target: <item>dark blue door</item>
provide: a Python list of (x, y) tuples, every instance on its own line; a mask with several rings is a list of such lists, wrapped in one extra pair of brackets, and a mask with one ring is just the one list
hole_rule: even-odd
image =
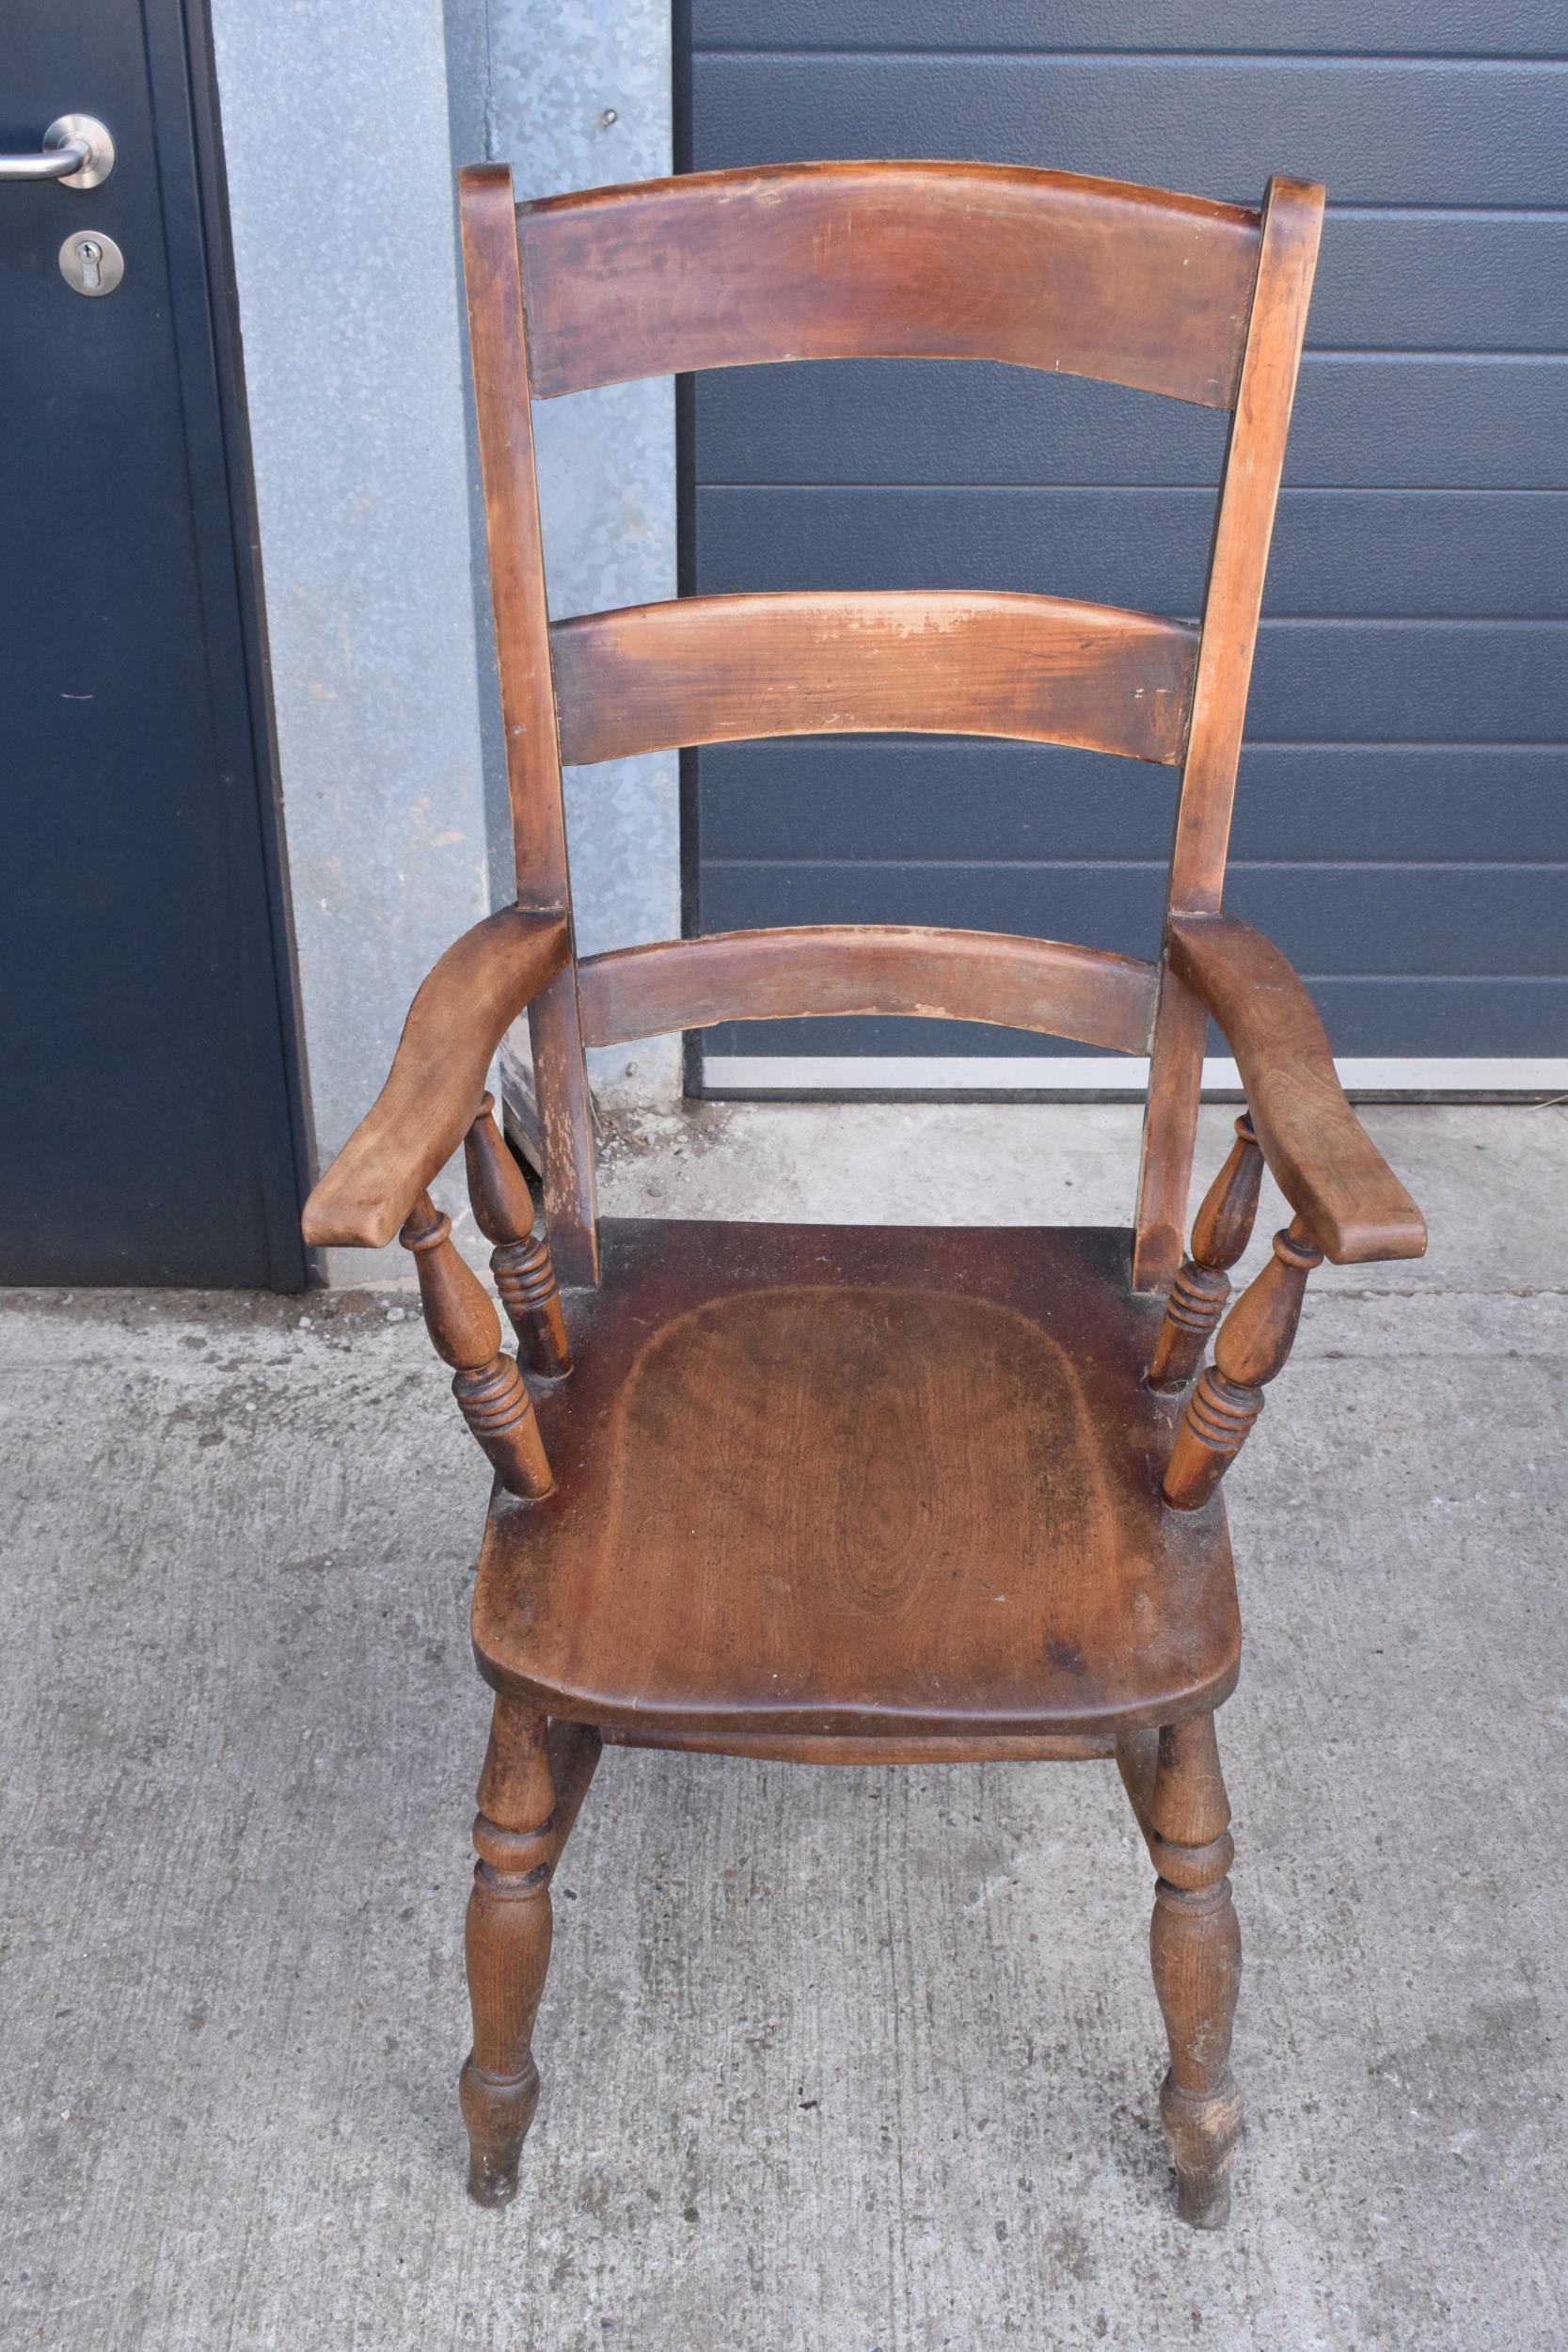
[[(1160, 0), (693, 0), (688, 89), (690, 167), (847, 155), (977, 157), (1101, 173), (1254, 202), (1275, 169), (1323, 179), (1331, 199), (1243, 757), (1228, 904), (1270, 930), (1311, 982), (1339, 1054), (1385, 1060), (1563, 1057), (1568, 1045), (1568, 24), (1544, 0), (1407, 0), (1375, 10), (1323, 0), (1290, 10)], [(978, 585), (1063, 593), (1185, 614), (1197, 611), (1225, 420), (1128, 392), (1000, 369), (887, 362), (735, 372), (696, 380), (689, 415), (688, 584), (702, 589)], [(852, 919), (935, 921), (1065, 936), (1155, 953), (1175, 789), (1169, 774), (1069, 752), (900, 739), (715, 748), (691, 764), (689, 864), (693, 927)], [(848, 1022), (712, 1031), (712, 1056), (1038, 1054), (1038, 1041), (894, 1022)]]
[[(0, 311), (7, 353), (0, 574), (0, 658), (5, 834), (0, 899), (6, 977), (0, 1278), (13, 1282), (299, 1284), (297, 1107), (256, 655), (214, 119), (200, 22), (177, 0), (55, 0), (7, 9), (0, 149), (38, 152), (45, 127), (65, 113), (102, 118), (118, 150), (111, 177), (91, 190), (0, 179)], [(62, 243), (90, 229), (123, 253), (123, 282), (101, 297), (74, 292), (58, 265)]]

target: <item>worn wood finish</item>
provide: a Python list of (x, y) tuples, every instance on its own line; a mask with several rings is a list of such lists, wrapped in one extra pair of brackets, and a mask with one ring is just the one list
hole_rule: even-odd
[(1209, 1024), (1205, 1011), (1173, 975), (1167, 954), (1163, 958), (1142, 1134), (1132, 1272), (1133, 1290), (1145, 1294), (1166, 1292), (1180, 1264), (1201, 1093), (1202, 1062)]
[(1147, 1726), (1118, 1735), (1113, 1746), (1119, 1773), (1139, 1827), (1146, 1839), (1150, 1836), (1149, 1813), (1158, 1761), (1160, 1738), (1158, 1726)]
[(1102, 950), (1008, 935), (866, 925), (734, 932), (618, 951), (584, 961), (578, 970), (585, 1036), (594, 1044), (614, 1043), (736, 1019), (779, 1019), (821, 1014), (892, 1014), (994, 1023), (1130, 1053), (1146, 1052), (1157, 983), (1156, 968)]
[(1425, 1219), (1356, 1119), (1337, 1076), (1327, 1038), (1304, 985), (1274, 943), (1235, 917), (1213, 915), (1173, 920), (1167, 944), (1171, 968), (1222, 1031), (1236, 1058), (1259, 1145), (1279, 1187), (1324, 1254), (1338, 1263), (1421, 1256), (1426, 1247)]
[(692, 597), (566, 619), (551, 628), (562, 759), (581, 765), (658, 749), (786, 735), (899, 732), (978, 735), (1056, 742), (1170, 765), (1182, 756), (1198, 636), (1189, 625), (1112, 608), (1037, 596), (935, 591), (771, 594)]
[(1232, 402), (1258, 250), (1258, 215), (1236, 206), (1080, 176), (985, 164), (875, 161), (786, 165), (703, 174), (544, 199), (519, 208), (517, 220), (532, 328), (533, 389), (541, 398), (638, 376), (774, 361), (886, 355), (993, 359), (1119, 383), (1213, 407)]
[(1170, 884), (1170, 912), (1180, 914), (1217, 907), (1223, 884), (1235, 781), (1274, 521), (1322, 229), (1325, 191), (1319, 185), (1275, 177), (1264, 196), (1257, 278), (1212, 546), (1188, 752), (1183, 776)]
[(1245, 1291), (1220, 1328), (1213, 1365), (1204, 1370), (1189, 1400), (1176, 1437), (1163, 1485), (1165, 1500), (1177, 1510), (1200, 1508), (1210, 1498), (1263, 1409), (1262, 1387), (1283, 1369), (1297, 1329), (1307, 1275), (1323, 1258), (1299, 1220), (1275, 1235), (1273, 1257)]
[(490, 1261), (499, 1294), (530, 1366), (544, 1378), (561, 1378), (571, 1370), (570, 1349), (549, 1248), (544, 1237), (533, 1232), (533, 1202), (525, 1178), (495, 1122), (493, 1098), (487, 1091), (464, 1141), (469, 1197), (480, 1231), (495, 1245)]
[(1235, 1141), (1226, 1163), (1206, 1196), (1194, 1225), (1191, 1253), (1179, 1270), (1166, 1303), (1164, 1318), (1148, 1375), (1151, 1387), (1170, 1392), (1186, 1386), (1196, 1372), (1210, 1335), (1222, 1315), (1230, 1292), (1228, 1271), (1243, 1254), (1253, 1230), (1259, 1195), (1263, 1161), (1249, 1115), (1244, 1114), (1235, 1121)]
[(460, 2099), (470, 2143), (469, 2194), (481, 2204), (499, 2207), (515, 2195), (519, 2153), (537, 2106), (540, 2076), (532, 2052), (532, 2031), (547, 1971), (552, 1931), (549, 1881), (598, 1759), (599, 1739), (591, 1725), (548, 1726), (544, 1717), (499, 1695), (479, 1787), (473, 1837), (477, 1859), (467, 1921), (466, 1954), (474, 2041), (460, 2077)]
[[(1324, 191), (1315, 184), (1276, 178), (1270, 183), (1262, 210), (1260, 250), (1213, 541), (1167, 897), (1171, 917), (1217, 909), (1221, 901), (1237, 770), (1271, 538), (1322, 224)], [(1165, 1289), (1180, 1263), (1200, 1088), (1206, 1021), (1173, 967), (1167, 962), (1155, 1034), (1139, 1184), (1133, 1280), (1139, 1290)]]
[(572, 1295), (578, 1369), (538, 1409), (558, 1485), (544, 1502), (493, 1512), (476, 1586), (472, 1632), (482, 1673), (531, 1706), (641, 1736), (1006, 1739), (1117, 1732), (1217, 1705), (1237, 1672), (1237, 1619), (1223, 1515), (1171, 1513), (1158, 1492), (1172, 1415), (1143, 1381), (1155, 1314), (1127, 1297), (1127, 1235), (1114, 1232), (872, 1229), (607, 1221), (604, 1289)]
[(1167, 2034), (1171, 2063), (1161, 2090), (1161, 2116), (1176, 2166), (1180, 2217), (1198, 2228), (1221, 2228), (1229, 2216), (1231, 2159), (1243, 2115), (1230, 2067), (1231, 2036), (1241, 1972), (1240, 1938), (1227, 1874), (1233, 1854), (1227, 1801), (1219, 1762), (1212, 1715), (1200, 1715), (1125, 1744), (1118, 1755), (1122, 1774), (1158, 1875), (1149, 1947), (1156, 1990)]
[[(1275, 181), (1261, 215), (1102, 183), (988, 167), (867, 164), (782, 167), (580, 195), (515, 210), (503, 169), (463, 175), (462, 220), (519, 902), (458, 944), (420, 993), (384, 1098), (311, 1198), (311, 1240), (381, 1242), (402, 1220), (434, 1339), (471, 1427), (499, 1472), (473, 1598), (474, 1654), (499, 1695), (481, 1791), (467, 1944), (475, 2044), (462, 2079), (476, 2197), (504, 2202), (539, 2091), (531, 2039), (550, 1948), (548, 1882), (602, 1742), (830, 1764), (1116, 1758), (1159, 1874), (1150, 1952), (1172, 2058), (1161, 2103), (1189, 2222), (1223, 2220), (1239, 2109), (1227, 2062), (1239, 1963), (1213, 1711), (1235, 1683), (1240, 1636), (1220, 1482), (1287, 1354), (1311, 1264), (1419, 1251), (1421, 1219), (1349, 1113), (1306, 992), (1268, 943), (1218, 913), (1248, 675), (1323, 193)], [(989, 355), (1236, 408), (1201, 637), (1183, 625), (1038, 597), (950, 595), (728, 597), (547, 623), (529, 405), (543, 395), (654, 370), (856, 353)], [(1184, 765), (1163, 964), (1001, 935), (851, 925), (679, 941), (575, 961), (560, 764), (735, 737), (860, 728), (980, 732), (1081, 744)], [(740, 1016), (924, 1014), (1034, 1029), (1153, 1057), (1136, 1233), (610, 1223), (598, 1277), (584, 1048)], [(525, 1003), (531, 1011), (549, 1245), (572, 1298), (574, 1372), (547, 1249), (482, 1088), (496, 1041)], [(1212, 1013), (1236, 1052), (1250, 1106), (1178, 1275), (1204, 1034)], [(471, 1199), (525, 1356), (547, 1379), (535, 1408), (491, 1304), (423, 1188), (465, 1134)], [(1219, 1330), (1212, 1365), (1178, 1409), (1252, 1225), (1263, 1155), (1297, 1215)]]
[(437, 1353), (453, 1370), (452, 1390), (467, 1424), (509, 1493), (534, 1498), (548, 1493), (552, 1477), (528, 1390), (515, 1361), (501, 1353), (501, 1327), (484, 1289), (451, 1243), (451, 1218), (436, 1212), (427, 1195), (420, 1195), (402, 1231), (403, 1244), (414, 1254), (426, 1326)]
[[(571, 899), (549, 649), (547, 607), (535, 472), (525, 326), (511, 172), (503, 167), (486, 164), (459, 174), (459, 207), (474, 392), (519, 906), (570, 914)], [(597, 1271), (592, 1122), (573, 969), (569, 963), (530, 1003), (530, 1028), (539, 1102), (546, 1218), (558, 1270), (567, 1281), (593, 1282)]]
[(625, 1725), (606, 1727), (604, 1744), (829, 1766), (881, 1766), (911, 1763), (1082, 1761), (1105, 1759), (1117, 1754), (1117, 1741), (1112, 1734), (970, 1738), (937, 1737), (800, 1736), (656, 1732)]
[(421, 985), (410, 1009), (389, 1076), (371, 1111), (315, 1185), (303, 1212), (304, 1237), (314, 1246), (385, 1247), (394, 1239), (416, 1200), (462, 1143), (484, 1091), (485, 1075), (502, 1036), (533, 996), (565, 964), (569, 951), (565, 918), (510, 908), (483, 920), (446, 952)]

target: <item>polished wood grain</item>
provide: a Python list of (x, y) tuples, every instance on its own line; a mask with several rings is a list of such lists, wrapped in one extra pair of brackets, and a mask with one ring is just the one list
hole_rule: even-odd
[(618, 951), (586, 961), (578, 968), (585, 1034), (593, 1044), (612, 1043), (736, 1019), (776, 1019), (825, 1014), (875, 1014), (969, 1020), (1044, 1033), (1130, 1054), (1147, 1051), (1157, 984), (1156, 968), (1103, 950), (1009, 935), (888, 926), (843, 926), (734, 932)]
[(464, 1141), (470, 1202), (481, 1232), (495, 1245), (490, 1263), (499, 1296), (530, 1367), (544, 1378), (560, 1378), (571, 1371), (571, 1356), (553, 1263), (546, 1240), (533, 1232), (533, 1201), (520, 1167), (506, 1145), (494, 1118), (494, 1099), (487, 1091)]
[(1235, 1121), (1235, 1140), (1227, 1159), (1206, 1196), (1194, 1224), (1191, 1251), (1178, 1273), (1167, 1299), (1164, 1318), (1148, 1375), (1153, 1388), (1173, 1391), (1185, 1386), (1196, 1375), (1210, 1335), (1222, 1315), (1230, 1292), (1229, 1270), (1243, 1255), (1251, 1237), (1259, 1201), (1263, 1162), (1249, 1114)]
[(1212, 1365), (1204, 1370), (1188, 1402), (1171, 1451), (1163, 1484), (1164, 1497), (1176, 1510), (1195, 1510), (1206, 1503), (1256, 1422), (1264, 1404), (1262, 1388), (1284, 1368), (1299, 1322), (1307, 1278), (1323, 1257), (1298, 1219), (1275, 1236), (1271, 1260), (1246, 1289), (1219, 1329)]
[(475, 926), (446, 952), (421, 985), (408, 1014), (389, 1075), (372, 1108), (317, 1183), (302, 1214), (304, 1236), (313, 1246), (385, 1247), (394, 1239), (416, 1200), (456, 1151), (477, 1114), (490, 1063), (506, 1030), (545, 985), (566, 966), (569, 950), (565, 918), (509, 908)]
[(1181, 758), (1198, 638), (1191, 626), (1111, 608), (1037, 596), (954, 592), (861, 592), (697, 596), (567, 619), (551, 628), (562, 759), (581, 765), (658, 749), (775, 736), (882, 731), (991, 736), (1068, 744), (1169, 765)]
[[(459, 206), (473, 384), (519, 906), (562, 912), (570, 925), (571, 905), (529, 385), (528, 354), (511, 174), (505, 167), (485, 165), (459, 174)], [(556, 1265), (568, 1281), (593, 1281), (597, 1268), (592, 1120), (573, 969), (569, 963), (530, 1002), (530, 1028), (537, 1089), (546, 1218)]]
[(518, 208), (536, 394), (544, 398), (617, 380), (724, 366), (878, 355), (987, 358), (1115, 382), (1214, 407), (1232, 403), (1257, 261), (1258, 215), (1241, 208), (1104, 180), (1005, 166), (912, 161), (789, 164), (704, 174), (541, 199)]
[(452, 1390), (468, 1426), (507, 1490), (519, 1496), (541, 1497), (550, 1489), (551, 1475), (528, 1390), (515, 1361), (501, 1353), (501, 1327), (487, 1294), (451, 1242), (451, 1218), (436, 1212), (427, 1195), (420, 1197), (402, 1231), (403, 1244), (414, 1254), (426, 1326), (436, 1352), (453, 1370)]
[(1129, 1301), (1124, 1232), (832, 1228), (610, 1221), (604, 1226), (605, 1286), (572, 1295), (578, 1362), (571, 1381), (538, 1403), (557, 1485), (544, 1502), (493, 1511), (476, 1586), (472, 1631), (482, 1673), (528, 1705), (648, 1740), (673, 1735), (980, 1739), (1095, 1734), (1167, 1722), (1219, 1703), (1237, 1672), (1237, 1618), (1223, 1515), (1171, 1513), (1158, 1493), (1172, 1414), (1142, 1381), (1157, 1314)]
[(1422, 1214), (1362, 1128), (1339, 1083), (1325, 1033), (1304, 986), (1285, 957), (1264, 935), (1236, 918), (1218, 914), (1172, 920), (1167, 946), (1172, 970), (1208, 1016), (1212, 1015), (1236, 1059), (1259, 1147), (1280, 1189), (1312, 1238), (1334, 1263), (1420, 1257), (1427, 1243)]
[[(1321, 232), (1324, 191), (1318, 185), (1277, 177), (1269, 183), (1261, 215), (1261, 246), (1212, 546), (1167, 898), (1171, 917), (1217, 909), (1221, 902), (1237, 771), (1268, 557)], [(1133, 1278), (1138, 1290), (1165, 1289), (1180, 1263), (1198, 1104), (1207, 1019), (1167, 961), (1155, 1033), (1140, 1174)]]

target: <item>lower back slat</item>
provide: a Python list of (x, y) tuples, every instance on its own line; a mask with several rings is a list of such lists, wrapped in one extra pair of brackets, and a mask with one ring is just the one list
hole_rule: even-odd
[(1056, 1036), (1111, 1051), (1147, 1053), (1158, 978), (1155, 966), (1088, 946), (993, 933), (878, 926), (846, 926), (741, 931), (630, 948), (587, 960), (578, 965), (578, 991), (585, 1039), (601, 1046), (737, 1019), (764, 1020), (824, 1015), (898, 1015), (981, 1022)]

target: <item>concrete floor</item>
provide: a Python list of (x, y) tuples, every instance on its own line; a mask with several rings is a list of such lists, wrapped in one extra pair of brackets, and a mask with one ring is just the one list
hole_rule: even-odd
[[(1368, 1120), (1430, 1214), (1434, 1246), (1424, 1264), (1318, 1276), (1295, 1357), (1229, 1488), (1249, 1641), (1243, 1688), (1223, 1719), (1247, 1956), (1237, 2058), (1250, 2109), (1230, 2232), (1204, 2238), (1174, 2223), (1153, 2104), (1162, 2050), (1144, 1950), (1150, 1877), (1109, 1766), (937, 1768), (860, 1773), (610, 1754), (558, 1880), (556, 1956), (537, 2042), (546, 2082), (517, 2204), (498, 2217), (464, 2201), (452, 2077), (467, 2039), (460, 1944), (468, 1806), (487, 1711), (467, 1658), (464, 1615), (485, 1482), (403, 1295), (10, 1296), (0, 1312), (9, 1536), (0, 1673), (3, 2068), (0, 2343), (135, 2352), (527, 2347), (529, 2352), (927, 2352), (978, 2346), (1556, 2352), (1567, 2337), (1564, 1492), (1568, 1318), (1560, 1258), (1568, 1115), (1555, 1108), (1373, 1110)], [(1137, 1120), (1127, 1108), (732, 1108), (611, 1138), (610, 1207), (860, 1217), (1125, 1220)], [(1212, 1113), (1200, 1165), (1218, 1161), (1227, 1119)]]

